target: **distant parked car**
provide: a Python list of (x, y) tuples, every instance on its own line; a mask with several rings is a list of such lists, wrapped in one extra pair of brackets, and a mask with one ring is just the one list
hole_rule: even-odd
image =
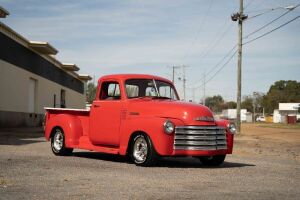
[(256, 118), (256, 121), (259, 122), (265, 122), (266, 120), (264, 116), (260, 116)]

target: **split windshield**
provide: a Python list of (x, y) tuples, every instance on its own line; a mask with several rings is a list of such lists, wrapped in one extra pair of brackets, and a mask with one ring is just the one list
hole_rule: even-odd
[(126, 93), (128, 98), (139, 98), (148, 97), (152, 98), (171, 99), (178, 100), (178, 98), (174, 88), (173, 85), (163, 81), (151, 79), (130, 79), (125, 81)]

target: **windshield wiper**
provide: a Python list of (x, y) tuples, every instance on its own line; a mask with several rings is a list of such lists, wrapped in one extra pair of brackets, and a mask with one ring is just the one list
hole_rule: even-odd
[(160, 98), (160, 96), (156, 83), (155, 79), (153, 79), (153, 81), (158, 98), (159, 96)]

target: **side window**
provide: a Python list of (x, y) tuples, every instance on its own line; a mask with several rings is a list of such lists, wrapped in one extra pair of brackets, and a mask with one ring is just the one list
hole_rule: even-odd
[(126, 84), (126, 89), (127, 97), (130, 98), (138, 97), (139, 95), (139, 86), (135, 85), (130, 85)]
[(104, 82), (101, 87), (100, 98), (102, 100), (116, 100), (121, 99), (121, 96), (119, 84), (116, 82)]
[(169, 86), (163, 86), (159, 87), (159, 90), (160, 96), (164, 97), (173, 98), (174, 96), (174, 94), (172, 88)]

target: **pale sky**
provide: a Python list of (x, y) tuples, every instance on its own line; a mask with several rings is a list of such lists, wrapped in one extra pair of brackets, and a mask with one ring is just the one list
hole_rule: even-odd
[[(237, 55), (221, 70), (216, 73), (229, 58), (228, 56), (219, 66), (215, 67), (237, 42), (237, 23), (231, 21), (230, 15), (234, 12), (238, 12), (239, 0), (233, 0), (139, 0), (118, 0), (84, 1), (68, 0), (0, 0), (0, 5), (10, 12), (9, 17), (0, 20), (30, 40), (46, 41), (59, 50), (57, 57), (61, 62), (69, 62), (77, 64), (80, 68), (80, 73), (86, 73), (97, 78), (103, 75), (121, 73), (142, 73), (158, 75), (172, 80), (172, 73), (171, 66), (186, 65), (187, 92), (187, 99), (192, 99), (192, 88), (196, 86), (194, 99), (198, 102), (203, 95), (203, 74), (210, 72), (206, 77), (206, 95), (222, 95), (225, 100), (236, 100), (236, 81)], [(300, 17), (298, 19), (266, 36), (253, 42), (243, 46), (242, 85), (242, 95), (248, 95), (254, 92), (267, 92), (271, 84), (278, 80), (295, 80), (300, 81)], [(244, 22), (244, 37), (287, 11), (282, 7), (299, 4), (300, 0), (244, 0), (245, 13), (251, 17), (264, 12), (267, 13)], [(300, 15), (300, 6), (260, 31), (243, 40), (245, 42), (263, 34)], [(182, 98), (182, 82), (177, 78), (182, 76), (182, 70), (177, 69), (175, 83)], [(267, 9), (278, 8), (273, 11), (267, 12)]]

